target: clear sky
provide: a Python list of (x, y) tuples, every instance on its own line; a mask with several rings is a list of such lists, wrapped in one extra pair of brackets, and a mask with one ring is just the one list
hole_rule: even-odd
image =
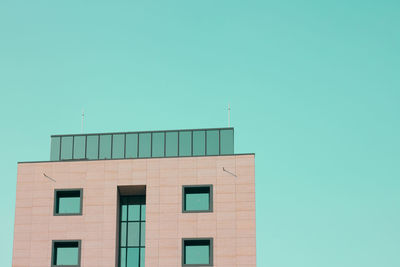
[(2, 169), (0, 203), (0, 266), (11, 266), (17, 161), (49, 160), (50, 134), (80, 133), (82, 108), (86, 113), (85, 132), (152, 130), (227, 126), (227, 104), (231, 103), (237, 153), (256, 152), (257, 262), (259, 267), (400, 267), (400, 0), (273, 1), (263, 0), (212, 0), (108, 1), (0, 0), (0, 90), (1, 142), (0, 165)]

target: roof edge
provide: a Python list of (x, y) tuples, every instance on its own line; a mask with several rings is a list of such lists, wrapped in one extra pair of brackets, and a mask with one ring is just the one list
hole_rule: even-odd
[(72, 136), (81, 136), (96, 135), (100, 135), (119, 134), (130, 134), (145, 133), (149, 133), (168, 132), (189, 131), (196, 131), (215, 130), (234, 130), (234, 127), (221, 127), (219, 128), (206, 128), (190, 129), (186, 129), (166, 130), (159, 130), (137, 131), (117, 132), (94, 133), (90, 133), (70, 134), (59, 134), (51, 135), (51, 137), (55, 137)]
[(82, 160), (65, 160), (59, 161), (61, 160), (55, 161), (27, 161), (17, 162), (17, 164), (41, 163), (55, 163), (76, 162), (83, 162), (104, 161), (125, 160), (129, 160), (150, 159), (161, 159), (182, 158), (189, 158), (210, 157), (216, 157), (237, 156), (243, 156), (250, 155), (255, 156), (255, 153), (239, 153), (239, 154), (219, 155), (214, 155), (194, 156), (189, 156), (161, 157), (156, 157), (136, 158), (131, 158), (111, 159), (104, 159), (86, 160), (88, 159)]

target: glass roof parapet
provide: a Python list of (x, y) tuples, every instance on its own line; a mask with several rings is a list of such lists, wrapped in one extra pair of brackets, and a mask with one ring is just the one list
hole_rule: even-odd
[(87, 160), (122, 159), (145, 158), (180, 157), (203, 156), (234, 155), (234, 128), (211, 128), (209, 129), (198, 129), (158, 131), (125, 132), (111, 133), (84, 134), (66, 135), (51, 135), (51, 144), (50, 161)]

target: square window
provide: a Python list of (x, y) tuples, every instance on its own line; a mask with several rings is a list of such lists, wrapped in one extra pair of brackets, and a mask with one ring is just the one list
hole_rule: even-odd
[(64, 240), (62, 241), (53, 241), (52, 244), (52, 260), (51, 265), (52, 267), (59, 266), (67, 266), (71, 267), (80, 266), (80, 255), (81, 241), (79, 240)]
[(197, 238), (195, 239), (182, 239), (182, 266), (213, 266), (213, 238)]
[(182, 202), (183, 206), (182, 208), (182, 212), (212, 212), (213, 208), (213, 185), (196, 185), (194, 186), (183, 186), (182, 194), (183, 198)]
[(55, 215), (82, 215), (82, 204), (83, 190), (81, 189), (56, 189), (55, 191), (54, 214)]

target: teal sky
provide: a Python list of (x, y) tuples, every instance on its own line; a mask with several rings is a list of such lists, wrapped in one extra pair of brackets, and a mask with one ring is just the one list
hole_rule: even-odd
[(227, 104), (232, 106), (232, 124), (235, 128), (236, 153), (256, 152), (257, 262), (259, 267), (400, 267), (400, 51), (400, 0), (274, 1), (263, 0), (143, 1), (97, 1), (0, 0), (0, 68), (1, 164), (2, 169), (0, 203), (1, 221), (0, 266), (11, 266), (17, 161), (49, 160), (50, 134), (80, 133), (82, 108), (86, 113), (85, 132), (124, 131), (212, 127), (227, 126)]

